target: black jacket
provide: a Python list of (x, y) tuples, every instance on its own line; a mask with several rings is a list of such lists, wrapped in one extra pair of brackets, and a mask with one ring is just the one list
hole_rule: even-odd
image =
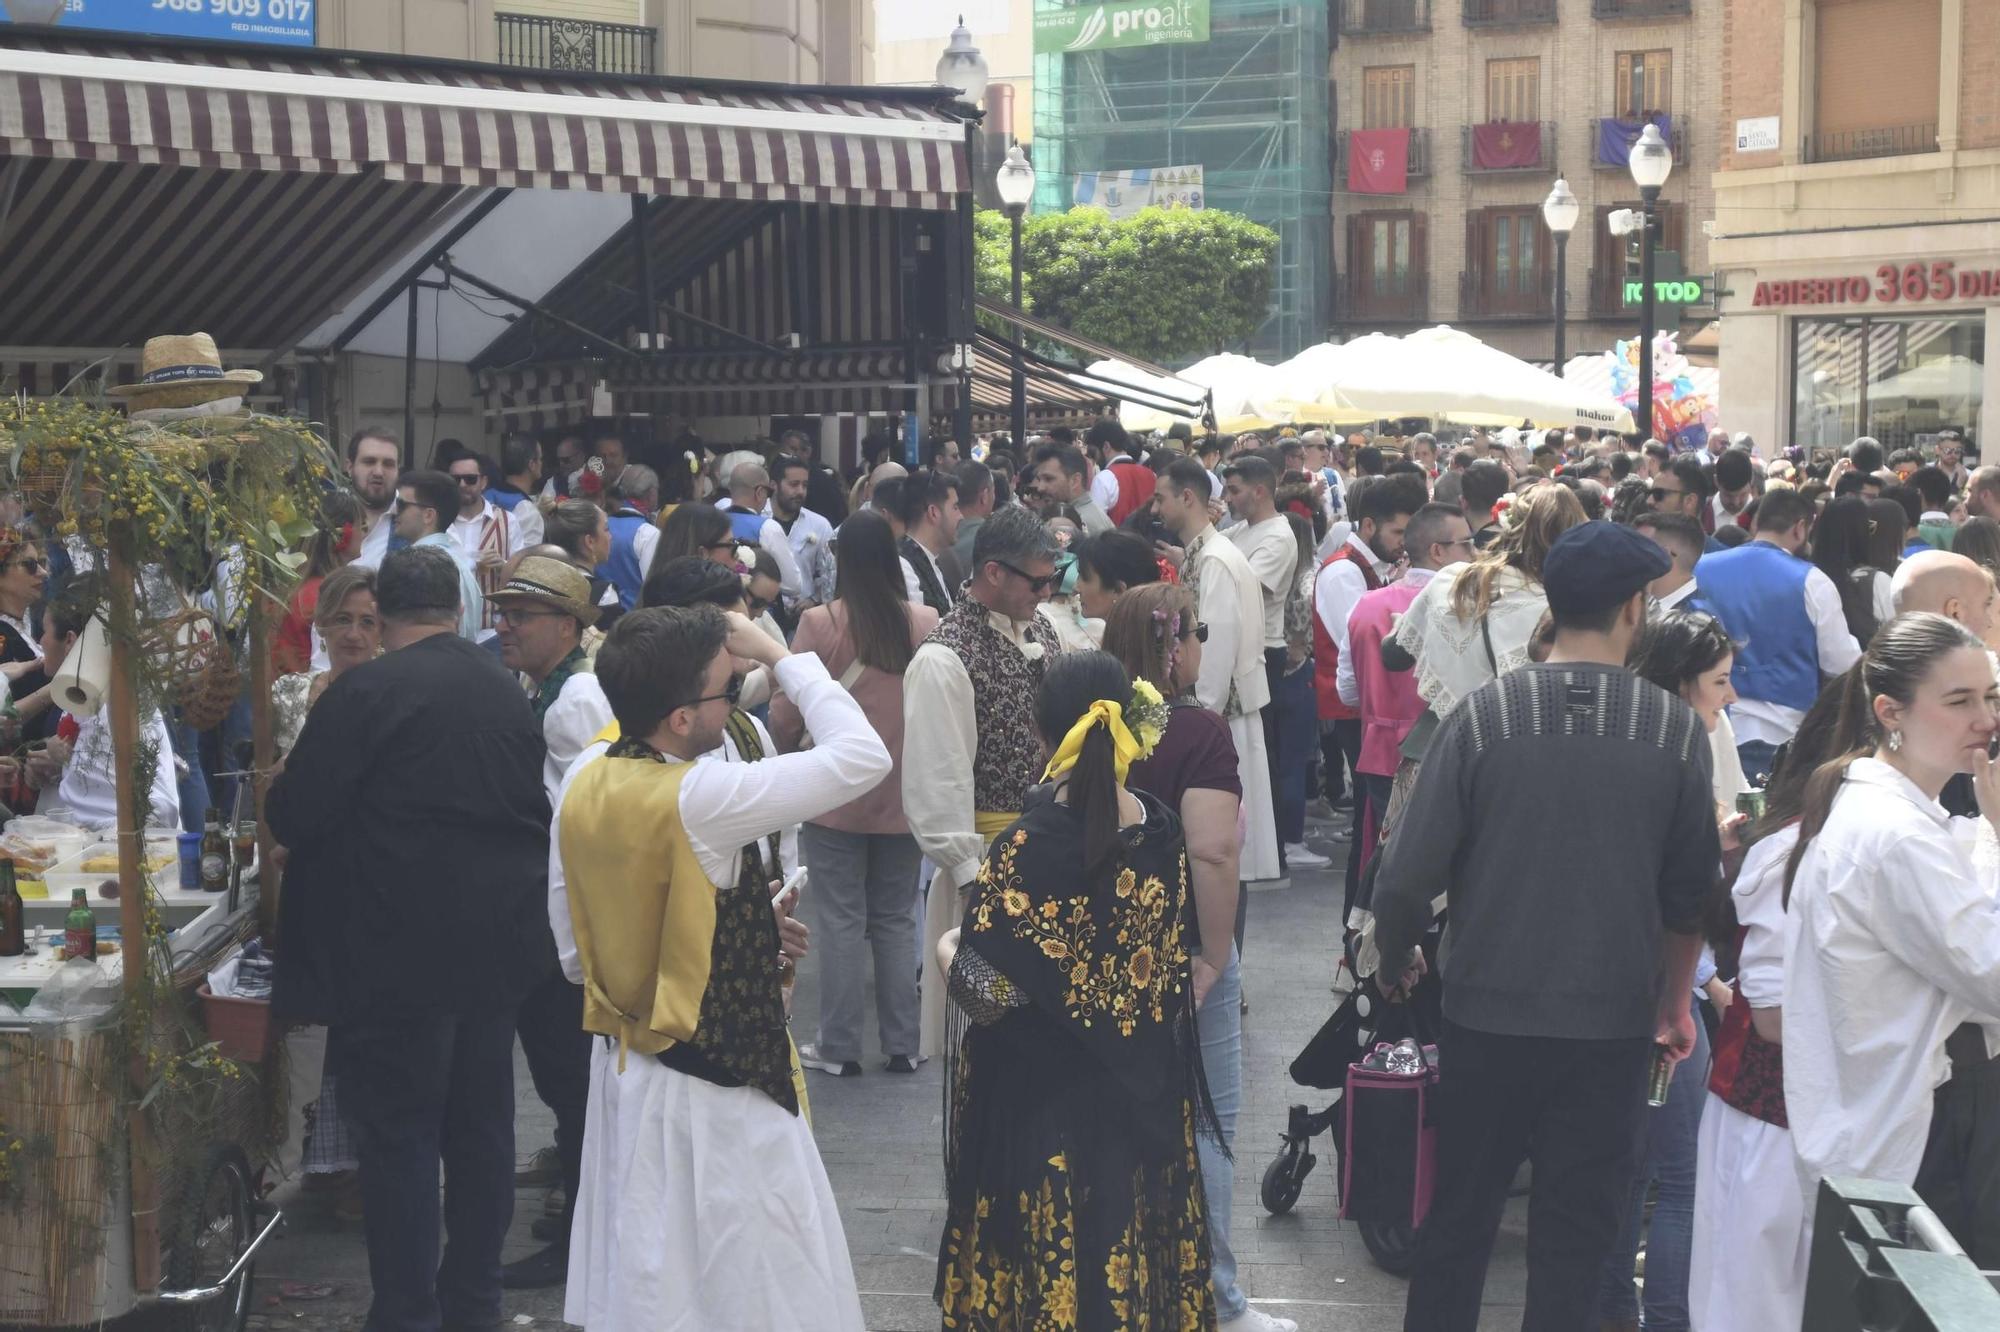
[(909, 562), (916, 575), (925, 604), (942, 616), (950, 610), (953, 603), (927, 553), (913, 537), (905, 535), (901, 543), (901, 553)]
[(510, 1010), (554, 966), (546, 900), (550, 810), (542, 781), (544, 736), (516, 680), (491, 654), (451, 633), (444, 632), (343, 674), (314, 706), (266, 805), (272, 834), (291, 854), (282, 889), (275, 1009), (284, 1015), (325, 1022), (431, 1014), (489, 1015)]

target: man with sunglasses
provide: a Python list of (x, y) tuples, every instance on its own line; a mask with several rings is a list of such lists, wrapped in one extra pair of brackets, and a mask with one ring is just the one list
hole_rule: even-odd
[[(584, 988), (584, 1028), (593, 1034), (586, 1156), (563, 1317), (578, 1326), (810, 1328), (862, 1332), (863, 1316), (839, 1213), (800, 1103), (786, 1030), (780, 954), (795, 955), (775, 917), (766, 846), (779, 829), (822, 816), (884, 780), (892, 759), (859, 706), (812, 654), (793, 655), (743, 617), (708, 606), (641, 609), (622, 618), (600, 651), (596, 668), (621, 730), (617, 741), (570, 772), (554, 822), (549, 908), (565, 973)], [(817, 742), (810, 751), (746, 763), (708, 761), (730, 728), (729, 688), (743, 657), (772, 668)]]
[(1649, 506), (1653, 512), (1679, 514), (1696, 520), (1709, 535), (1705, 543), (1707, 551), (1716, 552), (1727, 548), (1712, 538), (1715, 517), (1707, 498), (1714, 492), (1714, 481), (1694, 456), (1685, 454), (1676, 457), (1653, 481), (1648, 492)]
[(436, 547), (446, 552), (459, 572), (461, 589), (458, 634), (475, 643), (481, 638), (484, 619), (484, 598), (474, 566), (459, 543), (450, 535), (449, 526), (460, 509), (459, 484), (443, 473), (431, 470), (407, 472), (397, 478), (393, 535), (409, 547)]
[[(487, 468), (481, 456), (466, 451), (447, 464), (447, 471), (457, 488), (457, 507), (448, 532), (473, 566), (483, 595), (489, 594), (505, 582), (501, 571), (507, 559), (518, 551), (513, 547), (513, 526), (510, 514), (486, 498)], [(482, 610), (482, 637), (490, 637), (495, 626), (493, 609), (488, 605)]]
[[(1027, 792), (1041, 772), (1042, 751), (1032, 714), (1046, 659), (1061, 649), (1055, 631), (1039, 610), (1055, 582), (1056, 543), (1032, 510), (1013, 505), (996, 511), (981, 525), (973, 545), (973, 567), (964, 593), (914, 655), (904, 675), (905, 743), (902, 776), (904, 812), (920, 849), (936, 870), (926, 902), (923, 959), (934, 957), (937, 940), (961, 922), (964, 891), (975, 877), (989, 841), (1018, 817)], [(942, 974), (929, 964), (923, 970), (919, 1050), (925, 1057), (940, 1050), (946, 1009)]]
[[(530, 555), (521, 559), (505, 585), (491, 594), (503, 665), (521, 675), (547, 748), (542, 767), (543, 786), (553, 807), (568, 767), (612, 719), (612, 710), (585, 658), (580, 636), (597, 615), (586, 574), (561, 559)], [(538, 1231), (553, 1231), (547, 1247), (505, 1266), (502, 1285), (510, 1289), (545, 1288), (561, 1284), (566, 1277), (569, 1236), (578, 1190), (589, 1076), (589, 1041), (582, 1028), (582, 992), (553, 964), (521, 1003), (516, 1029), (537, 1093), (553, 1114), (565, 1207), (552, 1228), (537, 1223)]]

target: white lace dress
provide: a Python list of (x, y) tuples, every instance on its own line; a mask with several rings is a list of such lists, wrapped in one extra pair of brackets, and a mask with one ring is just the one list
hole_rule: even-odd
[(1471, 566), (1463, 562), (1444, 567), (1427, 585), (1397, 623), (1393, 640), (1416, 659), (1416, 680), (1419, 694), (1442, 721), (1461, 701), (1489, 681), (1529, 663), (1529, 643), (1548, 605), (1541, 584), (1512, 568), (1501, 569), (1494, 582), (1495, 597), (1484, 619), (1462, 620), (1452, 610), (1452, 591), (1458, 580)]

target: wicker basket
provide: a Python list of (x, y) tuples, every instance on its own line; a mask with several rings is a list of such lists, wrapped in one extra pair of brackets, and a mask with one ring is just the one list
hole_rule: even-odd
[(175, 700), (187, 725), (198, 732), (220, 725), (241, 692), (242, 678), (232, 647), (208, 612), (191, 606), (150, 625), (144, 634), (144, 646), (173, 684)]
[(59, 454), (50, 456), (34, 448), (22, 454), (13, 486), (24, 504), (39, 517), (48, 515), (57, 509), (74, 465), (73, 459)]

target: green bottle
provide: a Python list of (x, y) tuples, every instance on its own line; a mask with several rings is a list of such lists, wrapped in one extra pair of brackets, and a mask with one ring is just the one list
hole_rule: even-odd
[(23, 922), (23, 903), (17, 889), (14, 863), (9, 859), (0, 859), (0, 957), (19, 956), (25, 952), (25, 936)]
[(72, 894), (71, 908), (66, 917), (64, 955), (66, 960), (80, 957), (95, 960), (97, 954), (96, 943), (96, 922), (85, 888), (75, 888)]

